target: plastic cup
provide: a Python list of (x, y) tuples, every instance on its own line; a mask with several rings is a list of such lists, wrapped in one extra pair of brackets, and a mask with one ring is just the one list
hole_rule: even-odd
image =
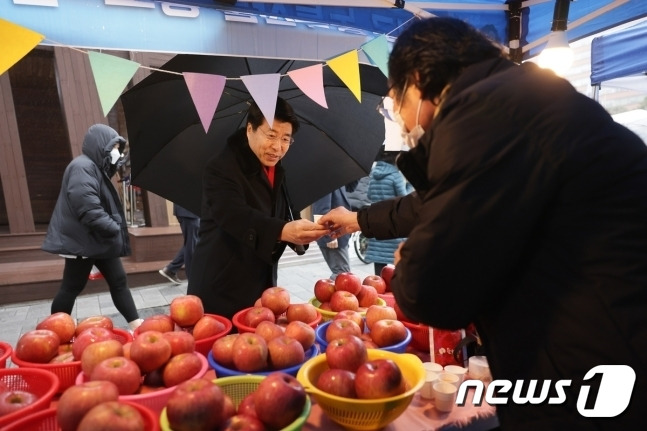
[(445, 382), (451, 384), (458, 389), (458, 386), (459, 388), (461, 382), (459, 376), (456, 375), (445, 371), (438, 373), (438, 381), (441, 382)]
[(424, 361), (423, 366), (427, 372), (430, 372), (439, 373), (443, 371), (443, 366), (437, 363), (433, 362), (425, 362)]
[(466, 374), (468, 370), (468, 369), (460, 366), (454, 365), (447, 365), (444, 367), (444, 371), (448, 373), (457, 375), (459, 378), (459, 386), (465, 379)]
[(480, 380), (486, 382), (492, 380), (488, 363), (486, 356), (471, 356), (468, 361), (468, 371), (470, 378)]
[(454, 407), (456, 399), (457, 394), (457, 390), (456, 386), (450, 383), (442, 381), (438, 381), (433, 385), (434, 399), (434, 405), (436, 409), (441, 412), (450, 412)]
[(427, 371), (425, 381), (420, 391), (421, 398), (429, 399), (433, 399), (434, 395), (433, 394), (433, 384), (438, 381), (438, 374), (434, 372)]

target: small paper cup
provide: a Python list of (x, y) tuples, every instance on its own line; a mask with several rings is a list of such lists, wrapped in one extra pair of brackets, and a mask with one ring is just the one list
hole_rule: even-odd
[(438, 381), (441, 382), (445, 382), (451, 384), (456, 388), (457, 388), (457, 390), (461, 383), (459, 376), (456, 375), (445, 371), (438, 373)]
[(438, 381), (433, 385), (434, 399), (434, 405), (437, 410), (441, 412), (450, 412), (454, 407), (456, 399), (457, 393), (457, 388), (453, 384), (446, 382), (442, 381)]
[(420, 390), (420, 394), (422, 398), (429, 399), (434, 399), (433, 390), (433, 386), (438, 380), (438, 374), (434, 372), (427, 371), (426, 374), (425, 382)]
[(447, 365), (444, 367), (444, 371), (451, 374), (457, 375), (459, 378), (459, 386), (465, 379), (466, 374), (468, 370), (468, 369), (460, 366), (454, 365)]
[(468, 361), (468, 371), (470, 378), (480, 380), (486, 382), (492, 380), (488, 363), (486, 356), (471, 356)]
[(427, 372), (430, 372), (439, 373), (443, 371), (443, 366), (437, 363), (433, 362), (425, 362), (424, 361), (423, 366)]

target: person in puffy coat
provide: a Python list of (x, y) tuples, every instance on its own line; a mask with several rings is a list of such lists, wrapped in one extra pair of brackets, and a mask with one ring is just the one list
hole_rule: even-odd
[(89, 128), (84, 138), (81, 155), (73, 159), (65, 169), (61, 188), (42, 247), (44, 251), (66, 257), (61, 287), (52, 302), (51, 313), (60, 312), (71, 314), (76, 299), (86, 285), (93, 265), (97, 267), (109, 285), (111, 297), (116, 307), (134, 330), (141, 322), (127, 283), (127, 276), (120, 258), (131, 254), (129, 238), (124, 211), (118, 194), (110, 178), (116, 173), (126, 141), (114, 129), (102, 124), (95, 124)]
[[(386, 151), (382, 150), (377, 161), (371, 170), (367, 195), (371, 202), (378, 202), (400, 196), (406, 196), (411, 190), (402, 174), (395, 165), (395, 160), (399, 152), (395, 151)], [(383, 267), (394, 262), (394, 254), (400, 244), (405, 238), (397, 238), (381, 240), (374, 238), (368, 238), (368, 244), (366, 254), (366, 260), (374, 262), (374, 271), (376, 275), (380, 275)]]

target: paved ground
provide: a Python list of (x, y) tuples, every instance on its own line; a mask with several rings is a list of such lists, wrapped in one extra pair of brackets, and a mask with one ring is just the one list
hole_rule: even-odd
[[(313, 247), (303, 256), (287, 257), (288, 251), (279, 266), (278, 284), (290, 290), (293, 303), (306, 302), (314, 296), (313, 291), (314, 283), (321, 278), (327, 278), (331, 273), (321, 257), (319, 250)], [(38, 321), (50, 314), (51, 300), (44, 300), (0, 306), (0, 340), (7, 342), (14, 346), (21, 334), (34, 328)], [(168, 282), (160, 275), (160, 284), (132, 289), (132, 293), (141, 317), (162, 313), (168, 313), (168, 305), (173, 298), (186, 294), (186, 283), (179, 285)], [(126, 321), (118, 312), (113, 304), (109, 293), (82, 295), (78, 297), (72, 314), (77, 320), (94, 315), (107, 315), (112, 318), (116, 327), (127, 329)], [(351, 271), (362, 278), (373, 273), (373, 265), (361, 262), (351, 249)]]

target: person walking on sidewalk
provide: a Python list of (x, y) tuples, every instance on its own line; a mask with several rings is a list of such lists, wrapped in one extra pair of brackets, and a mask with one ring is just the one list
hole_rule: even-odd
[(66, 257), (61, 286), (51, 305), (51, 313), (62, 312), (71, 314), (76, 299), (86, 286), (93, 265), (99, 269), (109, 286), (111, 297), (117, 310), (123, 315), (132, 331), (142, 323), (127, 283), (127, 276), (120, 258), (131, 254), (129, 238), (124, 211), (118, 193), (111, 180), (117, 171), (126, 140), (110, 127), (102, 124), (95, 124), (88, 129), (83, 141), (82, 154), (73, 159), (65, 169), (61, 188), (42, 247), (44, 251)]
[(190, 211), (174, 203), (173, 206), (173, 213), (178, 220), (183, 237), (183, 244), (176, 254), (173, 260), (163, 268), (159, 270), (159, 273), (170, 281), (176, 284), (181, 284), (182, 282), (177, 275), (178, 270), (180, 270), (184, 264), (187, 280), (190, 273), (191, 263), (195, 247), (198, 240), (198, 234), (200, 221), (199, 217)]

